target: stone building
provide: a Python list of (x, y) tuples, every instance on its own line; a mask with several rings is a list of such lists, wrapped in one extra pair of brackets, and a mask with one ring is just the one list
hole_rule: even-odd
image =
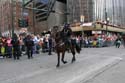
[(18, 19), (21, 18), (21, 17), (22, 12), (21, 14), (22, 10), (21, 6), (22, 8), (22, 3), (20, 1), (16, 0), (0, 0), (0, 30), (3, 35), (7, 35), (10, 34), (11, 36), (12, 32), (12, 29), (14, 29), (14, 31), (18, 33), (20, 28), (19, 26), (18, 28)]
[[(29, 1), (25, 4), (25, 8), (28, 9), (29, 13), (29, 17), (30, 21), (29, 31), (35, 33), (41, 33), (41, 32), (50, 30), (53, 26), (59, 25), (63, 25), (66, 21), (66, 14), (65, 16), (66, 8), (66, 0), (34, 0), (36, 1), (31, 0)], [(37, 9), (34, 9), (35, 8)]]

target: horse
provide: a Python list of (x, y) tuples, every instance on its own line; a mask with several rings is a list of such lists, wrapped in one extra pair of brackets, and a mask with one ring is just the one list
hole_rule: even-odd
[[(54, 26), (52, 32), (52, 36), (54, 40), (55, 38), (55, 50), (57, 54), (57, 62), (58, 60), (56, 67), (59, 67), (60, 65), (60, 56), (61, 58), (62, 63), (63, 61), (63, 64), (66, 64), (68, 62), (64, 60), (65, 56), (65, 52), (67, 51), (67, 45), (66, 47), (65, 42), (62, 41), (61, 35), (61, 31), (59, 31), (59, 26)], [(76, 51), (79, 53), (80, 50), (77, 50), (77, 48), (75, 52), (75, 46), (75, 45), (71, 43), (70, 47), (69, 45), (69, 49), (70, 49), (73, 56), (72, 59), (71, 63), (72, 61), (72, 63), (76, 61), (76, 56), (75, 58)], [(61, 52), (62, 54), (62, 58), (61, 56)]]

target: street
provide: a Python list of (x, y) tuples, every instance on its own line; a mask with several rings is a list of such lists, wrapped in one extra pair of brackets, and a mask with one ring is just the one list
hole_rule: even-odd
[(47, 53), (42, 53), (38, 55), (34, 55), (34, 58), (32, 59), (27, 59), (27, 56), (25, 56), (21, 57), (21, 60), (5, 59), (0, 59), (0, 83), (123, 83), (125, 75), (124, 73), (125, 67), (124, 62), (125, 64), (124, 57), (125, 52), (124, 51), (124, 47), (119, 48), (111, 47), (106, 47), (104, 48), (83, 48), (81, 53), (80, 54), (76, 54), (76, 61), (75, 63), (71, 63), (71, 60), (72, 56), (70, 52), (70, 54), (66, 53), (65, 60), (67, 60), (69, 62), (66, 64), (61, 63), (59, 68), (56, 68), (57, 58), (55, 53), (54, 52), (52, 56), (47, 55)]
[[(125, 20), (125, 13), (124, 15), (125, 9), (125, 0), (0, 0), (0, 83), (124, 83), (125, 79)], [(63, 57), (57, 56), (58, 51), (64, 52), (64, 50), (70, 48), (72, 53), (66, 52)], [(74, 48), (74, 46), (78, 53), (74, 56), (72, 55)], [(79, 47), (83, 47), (79, 55)], [(55, 49), (57, 53), (53, 52), (51, 53)], [(60, 63), (58, 62), (60, 58)]]
[(110, 68), (104, 72), (96, 76), (92, 79), (84, 83), (124, 83), (125, 81), (124, 76), (125, 78), (125, 54), (123, 54), (120, 52), (119, 51), (120, 56), (124, 59), (122, 61)]

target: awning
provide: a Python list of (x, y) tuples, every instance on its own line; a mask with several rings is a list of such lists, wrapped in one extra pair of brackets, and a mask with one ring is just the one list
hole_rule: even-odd
[(73, 32), (82, 31), (84, 29), (82, 27), (78, 26), (76, 27), (71, 27), (71, 28)]
[[(120, 32), (125, 32), (125, 29), (123, 29), (115, 27), (103, 25), (103, 28), (101, 24), (97, 24), (94, 26), (81, 26), (71, 27), (72, 31), (75, 32), (80, 31), (84, 31), (97, 30), (95, 31), (101, 30), (105, 31), (108, 30), (107, 31)], [(106, 28), (107, 28), (108, 29), (106, 29)]]
[(84, 23), (80, 26), (84, 26), (82, 27), (87, 26), (92, 26), (94, 24), (91, 22), (89, 23)]
[[(96, 29), (105, 30), (105, 31), (108, 30), (107, 31), (120, 32), (125, 32), (125, 29), (123, 29), (116, 27), (103, 25), (103, 27), (101, 27), (101, 24), (96, 24)], [(108, 29), (106, 29), (106, 28), (107, 28)]]

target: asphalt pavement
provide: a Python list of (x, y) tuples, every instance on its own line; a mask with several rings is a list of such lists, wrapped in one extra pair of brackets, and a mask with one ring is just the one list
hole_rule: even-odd
[(76, 61), (75, 63), (71, 63), (71, 59), (72, 57), (71, 53), (66, 53), (65, 60), (67, 60), (69, 62), (66, 64), (61, 63), (59, 68), (56, 68), (57, 58), (55, 52), (54, 54), (50, 56), (46, 54), (48, 53), (35, 54), (33, 59), (27, 59), (27, 56), (23, 56), (22, 55), (21, 60), (5, 59), (0, 59), (0, 83), (82, 83), (87, 82), (87, 81), (92, 79), (101, 73), (109, 69), (123, 60), (122, 56), (123, 56), (125, 52), (123, 47), (119, 48), (120, 49), (113, 47), (108, 47), (104, 48), (83, 48), (81, 53), (80, 54), (76, 54)]

